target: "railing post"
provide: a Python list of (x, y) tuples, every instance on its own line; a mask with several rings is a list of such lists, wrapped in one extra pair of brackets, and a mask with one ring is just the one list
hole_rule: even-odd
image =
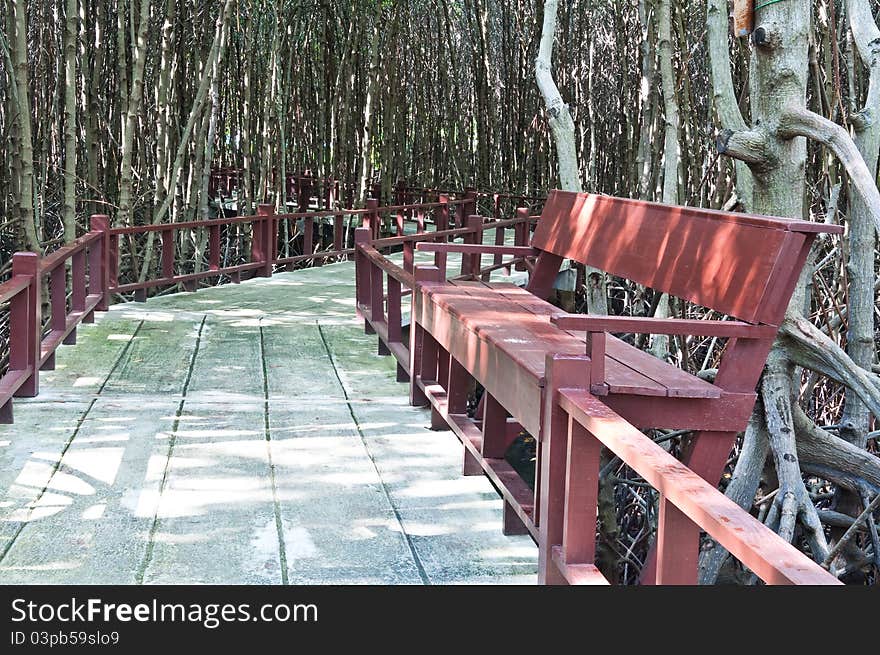
[[(311, 216), (305, 216), (303, 219), (303, 255), (312, 256), (314, 255), (314, 235), (315, 219)], [(316, 265), (317, 263), (314, 257), (312, 258), (311, 265)]]
[(402, 339), (401, 300), (401, 285), (400, 281), (389, 275), (387, 282), (388, 291), (387, 302), (388, 340), (389, 344), (394, 343), (401, 343)]
[(256, 257), (255, 261), (261, 261), (263, 265), (258, 271), (258, 276), (263, 277), (271, 277), (273, 272), (273, 259), (271, 237), (273, 233), (274, 213), (274, 204), (260, 204), (257, 210), (257, 214), (260, 218), (254, 225), (254, 235), (260, 234), (260, 249), (255, 253)]
[(163, 277), (168, 279), (173, 278), (174, 274), (175, 254), (175, 246), (174, 233), (172, 229), (162, 230), (161, 236), (162, 254), (162, 273)]
[[(516, 218), (523, 221), (514, 226), (514, 246), (527, 246), (529, 238), (529, 224), (528, 220), (530, 213), (528, 208), (522, 207), (516, 209)], [(524, 262), (518, 262), (514, 269), (518, 271), (525, 271), (527, 268)]]
[(466, 187), (464, 197), (468, 201), (463, 205), (464, 211), (463, 216), (466, 217), (477, 214), (477, 190), (473, 187)]
[(372, 329), (362, 308), (368, 306), (370, 302), (370, 280), (369, 271), (370, 263), (362, 252), (359, 246), (371, 242), (371, 232), (369, 227), (362, 227), (355, 230), (355, 266), (356, 270), (355, 274), (356, 292), (356, 314), (359, 318), (363, 318), (365, 322), (365, 332), (370, 334)]
[[(80, 251), (73, 255), (71, 263), (71, 312), (81, 312), (85, 311), (86, 295), (86, 252)], [(76, 330), (73, 330), (64, 342), (68, 346), (76, 343)], [(89, 312), (89, 314), (82, 317), (81, 323), (91, 323), (94, 321), (93, 312)], [(98, 250), (101, 245), (99, 241), (92, 243), (89, 247), (89, 253), (93, 249)]]
[[(64, 331), (67, 323), (67, 304), (66, 300), (67, 284), (66, 264), (62, 263), (49, 274), (49, 301), (51, 313), (50, 322), (50, 330), (55, 331)], [(46, 360), (41, 369), (50, 371), (55, 369), (55, 357), (54, 352)]]
[(365, 207), (368, 211), (363, 216), (363, 227), (368, 227), (371, 231), (371, 239), (374, 239), (378, 238), (379, 230), (379, 220), (378, 207), (379, 203), (376, 198), (370, 198), (366, 200)]
[(21, 387), (15, 393), (15, 397), (36, 397), (39, 391), (39, 370), (41, 338), (41, 283), (39, 271), (40, 257), (35, 253), (26, 252), (13, 254), (12, 277), (30, 277), (30, 283), (27, 289), (14, 297), (10, 304), (10, 351), (9, 370), (14, 371), (30, 370), (30, 375)]
[(118, 256), (118, 252), (111, 247), (110, 222), (108, 215), (92, 215), (90, 225), (91, 231), (98, 232), (102, 234), (99, 244), (89, 249), (89, 295), (100, 295), (100, 300), (95, 309), (99, 311), (107, 311), (109, 306), (109, 292), (111, 281), (115, 276), (111, 274), (116, 268), (113, 261), (113, 256)]
[[(482, 233), (483, 217), (478, 215), (468, 215), (466, 227), (472, 232), (465, 234), (464, 243), (469, 244), (477, 244), (482, 243), (483, 231)], [(480, 270), (481, 258), (480, 254), (467, 255), (469, 254), (462, 254), (461, 265), (461, 275), (477, 276)]]
[[(449, 194), (440, 194), (438, 200), (441, 206), (438, 208), (435, 217), (435, 225), (436, 231), (445, 231), (449, 229), (449, 221), (450, 217), (449, 204)], [(447, 253), (436, 252), (435, 255), (435, 265), (445, 274), (447, 258)], [(446, 243), (449, 239), (444, 236), (437, 239), (441, 243)]]
[(601, 448), (601, 443), (578, 422), (570, 420), (566, 464), (564, 518), (562, 541), (563, 556), (566, 564), (594, 564)]
[(220, 266), (221, 237), (219, 225), (211, 225), (209, 228), (209, 270), (214, 271), (219, 270)]
[[(370, 317), (374, 325), (378, 323), (384, 323), (387, 331), (387, 319), (385, 314), (384, 271), (378, 266), (372, 265), (370, 268)], [(383, 341), (381, 336), (378, 337), (378, 354), (384, 356), (390, 355), (390, 351), (387, 346)]]
[[(501, 210), (500, 195), (496, 193), (494, 196), (494, 208), (493, 217), (496, 223), (501, 220)], [(495, 229), (495, 245), (504, 245), (505, 239), (505, 233), (506, 231), (504, 227)], [(499, 253), (493, 257), (493, 266), (497, 266), (501, 264), (503, 260), (503, 256)], [(488, 273), (483, 275), (483, 281), (488, 282), (490, 274)]]

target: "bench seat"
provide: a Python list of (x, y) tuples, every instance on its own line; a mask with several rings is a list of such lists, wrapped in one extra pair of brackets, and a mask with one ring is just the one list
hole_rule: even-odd
[[(458, 281), (448, 284), (429, 288), (427, 292), (434, 303), (483, 340), (508, 354), (531, 376), (538, 387), (545, 386), (545, 359), (547, 353), (582, 355), (587, 351), (585, 334), (560, 330), (550, 323), (550, 316), (561, 312), (555, 306), (512, 284)], [(610, 335), (606, 347), (605, 365), (608, 393), (679, 398), (721, 398), (721, 389), (626, 343)]]

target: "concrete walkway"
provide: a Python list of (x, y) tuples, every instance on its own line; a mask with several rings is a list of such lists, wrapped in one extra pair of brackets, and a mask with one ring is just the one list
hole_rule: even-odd
[(461, 477), (461, 446), (451, 432), (430, 432), (428, 411), (408, 407), (405, 386), (396, 382), (394, 360), (376, 355), (375, 337), (366, 337), (354, 314), (353, 263), (342, 263), (243, 283), (116, 306), (93, 325), (79, 327), (79, 345), (60, 347), (55, 371), (42, 373), (40, 397), (15, 403), (16, 424), (0, 427), (0, 583), (117, 584), (158, 583), (302, 584), (382, 584), (535, 583), (537, 552), (530, 538), (501, 535), (501, 501), (485, 477)]

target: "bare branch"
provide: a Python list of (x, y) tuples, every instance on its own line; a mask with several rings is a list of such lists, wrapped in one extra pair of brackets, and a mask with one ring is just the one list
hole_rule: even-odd
[(796, 364), (823, 374), (852, 389), (876, 416), (880, 416), (880, 377), (856, 365), (846, 353), (835, 342), (802, 316), (789, 315), (780, 328), (780, 336), (785, 343), (787, 356)]
[(781, 138), (806, 137), (822, 144), (831, 149), (846, 169), (852, 184), (869, 209), (876, 231), (880, 234), (880, 195), (876, 183), (855, 143), (847, 131), (841, 126), (815, 113), (799, 107), (789, 105), (782, 113), (777, 131)]
[(747, 131), (747, 125), (739, 109), (734, 88), (731, 70), (728, 43), (729, 26), (728, 19), (728, 0), (707, 0), (707, 40), (714, 104), (723, 128), (732, 131)]

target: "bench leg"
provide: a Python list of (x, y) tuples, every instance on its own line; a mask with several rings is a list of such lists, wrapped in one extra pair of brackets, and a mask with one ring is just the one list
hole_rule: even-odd
[(463, 476), (476, 476), (483, 475), (484, 472), (480, 462), (470, 451), (466, 446), (463, 446), (463, 463), (462, 472)]
[(502, 530), (503, 534), (508, 536), (523, 535), (530, 534), (528, 529), (511, 504), (505, 499), (503, 513), (503, 526)]
[(386, 343), (380, 338), (378, 338), (378, 355), (383, 356), (390, 356), (391, 352)]
[(448, 391), (449, 386), (448, 383), (449, 379), (450, 363), (451, 358), (449, 352), (437, 344), (437, 358), (436, 381)]
[(55, 358), (55, 353), (52, 353), (46, 360), (44, 364), (40, 368), (41, 371), (54, 371), (56, 367)]
[(456, 414), (466, 414), (467, 410), (467, 401), (471, 377), (466, 368), (461, 365), (455, 358), (450, 357), (447, 389), (448, 411), (449, 415)]
[(432, 406), (431, 411), (431, 425), (430, 429), (433, 431), (444, 431), (450, 429), (446, 421), (440, 413), (436, 408)]
[(562, 542), (564, 561), (568, 564), (586, 564), (591, 565), (595, 563), (595, 555), (601, 449), (600, 443), (593, 435), (577, 422), (570, 420), (566, 460), (565, 497), (564, 506), (564, 524)]
[(396, 378), (397, 382), (406, 383), (410, 382), (410, 375), (402, 365), (399, 362), (397, 365), (397, 373)]
[(481, 451), (484, 458), (503, 459), (509, 446), (507, 423), (507, 412), (501, 404), (491, 395), (485, 392), (483, 397), (484, 401), (483, 426), (483, 434)]
[(411, 328), (413, 336), (411, 342), (411, 362), (410, 405), (423, 407), (429, 404), (426, 396), (417, 383), (418, 380), (436, 382), (437, 378), (439, 346), (434, 338), (418, 324), (413, 324)]
[(65, 345), (76, 345), (77, 341), (77, 330), (74, 328), (62, 342)]
[(8, 399), (3, 405), (0, 405), (0, 424), (13, 424), (13, 412), (12, 399)]

